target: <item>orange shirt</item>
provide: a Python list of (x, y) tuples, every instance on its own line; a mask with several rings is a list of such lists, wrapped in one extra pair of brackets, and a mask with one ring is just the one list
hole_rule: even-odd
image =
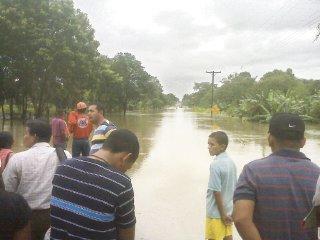
[(93, 128), (93, 126), (88, 117), (86, 114), (81, 114), (74, 111), (73, 111), (69, 113), (68, 118), (68, 125), (69, 131), (72, 135), (73, 133), (73, 138), (77, 139), (82, 138), (89, 138), (89, 136)]

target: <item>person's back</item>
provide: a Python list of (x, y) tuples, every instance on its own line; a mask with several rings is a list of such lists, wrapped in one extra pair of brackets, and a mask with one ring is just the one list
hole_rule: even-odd
[(85, 114), (87, 107), (85, 103), (84, 102), (81, 102), (77, 103), (77, 112), (72, 111), (69, 115), (68, 118), (68, 122), (69, 132), (73, 135), (72, 148), (72, 155), (73, 157), (77, 157), (81, 155), (84, 156), (88, 156), (90, 151), (89, 137), (93, 128), (92, 124), (89, 120), (89, 117)]
[(244, 175), (247, 179), (240, 177), (235, 194), (235, 201), (240, 194), (250, 194), (250, 191), (242, 189), (242, 183), (244, 187), (248, 180), (251, 185), (256, 186), (255, 205), (253, 220), (260, 234), (262, 239), (294, 239), (298, 240), (305, 239), (316, 239), (315, 230), (302, 230), (301, 221), (312, 207), (312, 200), (316, 183), (320, 172), (320, 168), (309, 160), (303, 153), (285, 149), (274, 153), (263, 159), (256, 160), (246, 165), (244, 169)]
[(62, 110), (58, 109), (56, 115), (57, 116), (53, 118), (51, 122), (52, 132), (52, 142), (54, 147), (60, 146), (65, 149), (66, 149), (67, 142), (69, 135), (69, 133), (67, 125), (65, 121), (64, 120), (64, 113)]
[[(43, 238), (45, 231), (50, 227), (50, 203), (52, 187), (52, 181), (56, 168), (59, 163), (57, 152), (49, 144), (51, 136), (51, 128), (49, 124), (41, 120), (32, 120), (27, 122), (26, 130), (24, 138), (24, 143), (28, 150), (15, 154), (10, 160), (3, 173), (3, 179), (6, 191), (18, 193), (24, 197), (32, 210), (32, 219), (31, 223), (32, 233), (32, 239), (36, 239)], [(71, 157), (69, 153), (65, 152), (69, 158)]]
[(238, 181), (234, 196), (234, 221), (239, 233), (244, 240), (250, 239), (295, 240), (314, 240), (318, 239), (316, 229), (309, 230), (302, 227), (302, 220), (311, 208), (317, 180), (320, 173), (320, 168), (309, 160), (300, 150), (305, 144), (306, 140), (304, 136), (305, 126), (303, 121), (298, 115), (289, 113), (275, 114), (270, 120), (268, 141), (272, 151), (272, 154), (265, 158), (253, 161), (247, 164), (243, 169)]
[[(219, 190), (223, 199), (225, 208), (229, 215), (231, 215), (233, 206), (233, 194), (237, 180), (236, 173), (236, 167), (232, 159), (228, 156), (226, 152), (224, 152), (217, 155), (210, 165), (210, 170), (211, 174), (210, 177), (212, 177), (211, 182), (209, 182), (209, 187), (212, 191), (208, 192), (212, 195), (214, 190)], [(215, 204), (215, 213), (211, 213), (212, 216), (219, 217), (219, 212), (216, 203), (215, 199), (211, 197), (207, 199), (210, 201), (209, 205)], [(221, 187), (217, 187), (218, 184)]]
[(233, 203), (232, 199), (236, 183), (236, 167), (232, 159), (227, 155), (226, 151), (228, 144), (228, 136), (223, 131), (218, 131), (210, 134), (208, 140), (208, 149), (211, 156), (215, 156), (210, 165), (210, 171), (206, 201), (206, 221), (205, 238), (210, 240), (215, 239), (221, 239), (228, 240), (232, 239), (232, 219)]
[(139, 145), (137, 137), (131, 132), (127, 130), (115, 130), (109, 136), (101, 149), (89, 157), (79, 157), (70, 159), (58, 167), (53, 182), (53, 187), (51, 203), (51, 239), (97, 239), (112, 240), (119, 239), (134, 240), (135, 215), (134, 206), (134, 195), (132, 185), (129, 177), (124, 174), (133, 164), (137, 158), (139, 153)]
[[(133, 193), (130, 179), (123, 174), (106, 163), (101, 161), (97, 161), (87, 157), (72, 158), (58, 167), (53, 183), (53, 187), (51, 203), (51, 223), (54, 227), (51, 231), (51, 238), (56, 239), (68, 239), (72, 237), (91, 239), (117, 239), (116, 225), (132, 226), (135, 222), (133, 207)], [(117, 223), (113, 220), (117, 219)], [(58, 230), (63, 228), (63, 231)]]
[[(23, 196), (28, 202), (32, 209), (40, 208), (44, 207), (48, 209), (49, 205), (52, 187), (52, 180), (56, 169), (59, 163), (55, 149), (47, 143), (42, 142), (34, 144), (29, 150), (17, 153), (11, 158), (7, 167), (4, 173), (6, 188), (7, 191), (16, 192)], [(12, 171), (17, 171), (17, 175), (20, 179), (16, 179), (12, 174)], [(40, 201), (38, 196), (42, 196)]]
[(233, 205), (233, 193), (236, 185), (237, 179), (236, 170), (236, 166), (232, 159), (230, 158), (226, 152), (219, 154), (220, 159), (218, 160), (221, 162), (220, 166), (220, 170), (221, 176), (220, 174), (221, 184), (221, 193), (226, 205)]
[(89, 121), (89, 120), (88, 116), (84, 113), (80, 113), (76, 112), (78, 113), (71, 114), (68, 120), (69, 124), (70, 126), (71, 124), (71, 132), (73, 133), (73, 137), (76, 139), (81, 139), (85, 138), (86, 139), (89, 137), (92, 130), (92, 125)]

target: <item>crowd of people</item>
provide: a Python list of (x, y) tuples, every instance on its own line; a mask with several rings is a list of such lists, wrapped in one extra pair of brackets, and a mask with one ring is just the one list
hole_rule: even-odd
[[(14, 139), (9, 132), (0, 132), (0, 239), (28, 240), (59, 239), (102, 239), (133, 240), (135, 235), (135, 224), (134, 193), (130, 178), (125, 173), (134, 164), (139, 154), (139, 142), (137, 136), (129, 130), (119, 129), (111, 122), (105, 118), (101, 106), (97, 104), (88, 106), (80, 101), (66, 119), (63, 111), (58, 111), (50, 123), (39, 119), (27, 121), (24, 138), (25, 151), (13, 153), (12, 148)], [(231, 240), (233, 222), (243, 240), (318, 240), (317, 229), (320, 222), (320, 192), (319, 167), (308, 159), (300, 150), (305, 144), (305, 124), (299, 115), (288, 113), (280, 113), (273, 116), (269, 124), (268, 142), (272, 152), (269, 156), (249, 162), (243, 169), (238, 179), (236, 165), (226, 152), (229, 141), (226, 133), (222, 131), (212, 132), (208, 138), (208, 146), (209, 154), (214, 157), (210, 165), (210, 172), (206, 200), (205, 240)], [(72, 155), (66, 150), (68, 138), (72, 135)], [(52, 146), (49, 144), (52, 136)]]

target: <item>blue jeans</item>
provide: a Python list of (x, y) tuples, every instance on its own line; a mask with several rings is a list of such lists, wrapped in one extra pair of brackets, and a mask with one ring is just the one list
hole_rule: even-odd
[(83, 139), (73, 139), (72, 146), (72, 157), (79, 157), (81, 153), (82, 156), (88, 156), (90, 151), (90, 145), (88, 139), (81, 138)]

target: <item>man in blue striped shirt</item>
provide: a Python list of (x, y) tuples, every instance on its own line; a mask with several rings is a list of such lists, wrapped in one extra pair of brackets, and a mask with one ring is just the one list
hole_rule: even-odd
[(58, 168), (54, 177), (51, 204), (51, 239), (93, 239), (116, 240), (134, 240), (135, 215), (134, 206), (134, 194), (130, 178), (124, 174), (133, 164), (138, 157), (139, 151), (139, 143), (136, 135), (128, 130), (114, 130), (104, 143), (102, 148), (94, 154), (87, 157), (72, 158), (62, 163)]
[(102, 148), (104, 142), (111, 132), (117, 128), (115, 125), (104, 117), (103, 110), (102, 106), (99, 104), (93, 104), (89, 106), (88, 112), (88, 116), (90, 120), (94, 125), (96, 127), (93, 133), (93, 135), (91, 141), (91, 145), (90, 154), (92, 154), (96, 152), (100, 149)]
[(304, 145), (306, 140), (304, 136), (305, 126), (303, 121), (297, 114), (282, 113), (273, 116), (270, 122), (268, 141), (272, 151), (272, 154), (264, 158), (257, 160), (251, 162), (245, 166), (239, 178), (234, 195), (234, 222), (243, 240), (317, 240), (317, 236), (316, 229), (304, 229), (302, 226), (303, 219), (312, 207), (312, 200), (320, 170), (318, 166), (310, 161), (304, 154), (299, 151)]

